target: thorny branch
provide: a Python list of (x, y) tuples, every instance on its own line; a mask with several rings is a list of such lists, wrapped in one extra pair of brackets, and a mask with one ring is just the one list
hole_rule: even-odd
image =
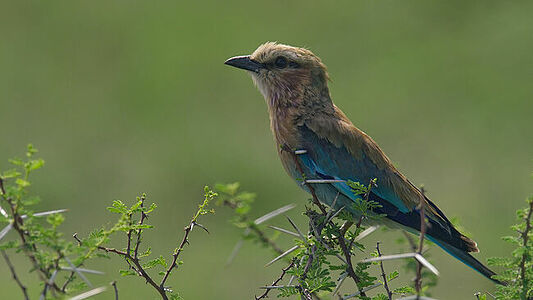
[(266, 236), (264, 232), (255, 226), (255, 224), (249, 227), (252, 231), (256, 233), (260, 240), (264, 243), (269, 245), (273, 250), (279, 254), (282, 254), (284, 251), (273, 241)]
[[(207, 231), (202, 225), (197, 223), (196, 221), (200, 214), (199, 210), (193, 217), (188, 225), (184, 229), (185, 234), (178, 247), (174, 251), (172, 255), (172, 261), (166, 270), (160, 283), (156, 283), (154, 279), (148, 274), (142, 265), (138, 256), (139, 243), (141, 242), (142, 229), (132, 229), (128, 230), (127, 235), (128, 240), (127, 243), (126, 251), (119, 250), (115, 248), (105, 247), (98, 244), (97, 249), (109, 253), (113, 253), (124, 258), (128, 264), (138, 276), (142, 277), (161, 295), (162, 299), (166, 300), (168, 299), (167, 292), (171, 290), (164, 286), (168, 278), (173, 269), (178, 265), (178, 259), (185, 246), (188, 242), (188, 237), (194, 226), (200, 227)], [(144, 206), (145, 196), (140, 198), (141, 202), (141, 216), (138, 225), (143, 225), (145, 220), (147, 219), (147, 214), (142, 209)], [(133, 252), (131, 243), (133, 232), (137, 235), (136, 243)], [(77, 233), (72, 236), (81, 244), (83, 242), (77, 237)], [(118, 297), (118, 291), (115, 284), (113, 284), (116, 297)]]
[(24, 286), (18, 277), (15, 271), (15, 269), (10, 260), (7, 254), (2, 250), (1, 252), (9, 268), (13, 278), (15, 280), (22, 291), (24, 295), (24, 299), (27, 300), (29, 300), (29, 297), (27, 293), (27, 289), (26, 286)]
[[(20, 238), (23, 245), (24, 252), (31, 262), (34, 268), (39, 271), (39, 275), (40, 279), (44, 282), (48, 282), (48, 278), (51, 276), (49, 270), (45, 269), (40, 265), (35, 256), (34, 253), (38, 253), (35, 244), (27, 242), (26, 235), (28, 234), (23, 228), (23, 220), (19, 213), (18, 214), (17, 205), (14, 200), (8, 197), (6, 192), (2, 178), (0, 178), (0, 192), (3, 199), (9, 204), (13, 219), (12, 223), (13, 227), (18, 234)], [(60, 293), (64, 293), (57, 285), (56, 283), (52, 283), (52, 288)]]
[[(97, 246), (98, 249), (106, 252), (107, 253), (113, 253), (123, 257), (137, 274), (142, 277), (145, 278), (146, 282), (156, 289), (163, 299), (167, 300), (168, 298), (166, 294), (166, 290), (160, 287), (150, 276), (145, 270), (142, 266), (138, 258), (132, 257), (130, 253), (113, 248), (105, 247), (101, 246)], [(81, 242), (75, 233), (73, 236), (80, 244)], [(132, 262), (134, 266), (131, 265)]]
[[(261, 241), (262, 242), (270, 247), (276, 252), (279, 254), (281, 254), (284, 252), (274, 241), (267, 237), (263, 231), (254, 224), (249, 225), (247, 228), (255, 233)], [(233, 209), (234, 209), (238, 208), (236, 204), (226, 200), (223, 200), (223, 205), (227, 206)], [(246, 217), (243, 217), (242, 221), (246, 222), (247, 221), (248, 221)]]
[(172, 262), (166, 271), (162, 280), (161, 279), (160, 288), (164, 290), (164, 285), (173, 268), (175, 268), (177, 265), (178, 258), (184, 247), (187, 242), (188, 244), (188, 237), (193, 228), (196, 223), (195, 218), (193, 218), (189, 224), (189, 225), (184, 228), (184, 232), (185, 232), (184, 236), (179, 246), (175, 251), (172, 256), (173, 256), (173, 258)]
[(111, 284), (113, 287), (115, 295), (115, 300), (118, 300), (119, 298), (118, 290), (116, 281), (112, 281), (114, 282), (111, 282)]
[[(288, 270), (289, 270), (295, 265), (295, 261), (293, 259), (290, 264), (286, 267), (282, 269), (282, 273), (280, 275), (272, 284), (272, 286), (276, 286), (283, 278)], [(267, 298), (269, 291), (272, 290), (267, 288), (263, 294), (258, 297), (255, 297), (255, 300), (259, 300), (265, 298)]]
[[(140, 206), (141, 210), (141, 215), (140, 219), (138, 223), (140, 225), (142, 225), (147, 217), (147, 214), (144, 212), (143, 207), (144, 209), (144, 204), (146, 197), (144, 194), (141, 197), (141, 202)], [(137, 259), (138, 257), (138, 251), (141, 240), (142, 229), (138, 229), (137, 236), (137, 238), (134, 251), (134, 258)], [(116, 288), (116, 285), (113, 286)], [(118, 290), (117, 293), (118, 295)]]
[[(529, 202), (529, 210), (527, 216), (524, 218), (526, 227), (521, 233), (522, 242), (524, 247), (528, 247), (529, 235), (532, 229), (532, 224), (533, 202), (533, 198)], [(529, 290), (529, 284), (526, 275), (527, 270), (526, 263), (529, 257), (528, 255), (528, 251), (523, 251), (522, 258), (520, 262), (520, 276), (522, 281), (523, 291), (523, 298), (525, 299)]]
[[(379, 261), (381, 272), (381, 276), (383, 280), (383, 284), (387, 294), (389, 300), (392, 300), (392, 296), (393, 294), (390, 290), (389, 288), (387, 279), (382, 261)], [(382, 254), (381, 253), (379, 245), (380, 245), (380, 242), (377, 242), (376, 247), (379, 258)]]
[(349, 249), (346, 245), (345, 239), (344, 238), (345, 234), (347, 231), (353, 224), (352, 222), (348, 222), (343, 225), (344, 229), (341, 226), (341, 233), (338, 238), (338, 242), (347, 262), (347, 267), (346, 271), (347, 271), (349, 277), (353, 280), (357, 287), (359, 291), (361, 296), (366, 297), (366, 294), (363, 289), (360, 285), (361, 280), (360, 279), (355, 273), (352, 262), (351, 257), (351, 246)]

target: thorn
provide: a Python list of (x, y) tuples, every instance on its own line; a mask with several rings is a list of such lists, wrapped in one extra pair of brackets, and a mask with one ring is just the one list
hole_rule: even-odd
[(366, 229), (359, 234), (354, 240), (356, 242), (366, 237), (372, 233), (380, 227), (376, 225), (377, 226), (372, 226)]
[(0, 240), (2, 240), (6, 234), (10, 232), (9, 231), (13, 228), (13, 225), (11, 224), (9, 224), (3, 228), (0, 232)]
[(201, 224), (194, 222), (195, 225), (201, 228), (207, 232), (209, 235), (209, 232), (206, 227), (205, 227)]
[(325, 184), (342, 182), (346, 182), (345, 180), (335, 179), (307, 179), (309, 180), (304, 180), (302, 181), (302, 185), (309, 184)]
[(255, 225), (258, 225), (265, 222), (266, 221), (277, 216), (286, 212), (297, 206), (293, 204), (289, 204), (289, 205), (284, 206), (268, 213), (264, 215), (261, 217), (257, 218), (254, 222)]
[(77, 235), (79, 234), (76, 232), (73, 234), (73, 237), (78, 243), (79, 246), (80, 244), (81, 246), (82, 242), (78, 237)]
[(100, 271), (88, 269), (81, 268), (77, 268), (75, 269), (71, 267), (62, 267), (59, 269), (67, 271), (77, 271), (75, 270), (85, 273), (96, 274), (100, 275), (104, 275), (105, 273)]
[(438, 276), (439, 274), (439, 272), (436, 267), (435, 267), (425, 259), (422, 255), (417, 253), (415, 256), (415, 260), (416, 259), (423, 265), (436, 275)]
[(343, 206), (338, 210), (331, 216), (327, 219), (326, 223), (328, 223), (332, 220), (337, 216), (339, 215), (341, 211), (346, 207), (344, 206)]
[(81, 300), (86, 299), (90, 297), (94, 296), (103, 292), (106, 290), (106, 287), (100, 287), (91, 290), (70, 298), (70, 300)]
[(66, 257), (64, 257), (65, 261), (69, 264), (73, 271), (76, 272), (79, 277), (91, 288), (93, 287), (91, 283), (82, 273), (79, 269), (74, 266), (70, 260)]
[(275, 262), (291, 253), (292, 252), (298, 249), (300, 247), (297, 245), (289, 249), (277, 257), (275, 258), (271, 261), (266, 264), (265, 267), (267, 267), (271, 265)]
[(232, 261), (233, 261), (241, 247), (242, 247), (243, 243), (243, 239), (240, 239), (234, 247), (231, 253), (226, 262), (226, 266), (230, 265)]
[(303, 241), (307, 244), (307, 241), (305, 237), (300, 230), (295, 224), (289, 217), (286, 217), (289, 222), (297, 232), (300, 237), (302, 240)]
[(300, 235), (294, 232), (278, 227), (270, 225), (268, 227), (275, 230), (279, 231), (283, 233), (297, 237), (300, 237)]
[(9, 218), (9, 216), (7, 212), (0, 206), (0, 212), (5, 218)]

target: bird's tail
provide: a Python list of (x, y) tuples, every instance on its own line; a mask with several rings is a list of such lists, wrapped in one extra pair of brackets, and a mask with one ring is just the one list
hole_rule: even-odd
[(440, 241), (428, 235), (427, 238), (436, 244), (448, 253), (457, 259), (476, 271), (494, 282), (501, 285), (506, 285), (505, 283), (491, 277), (497, 274), (491, 270), (467, 252), (463, 250), (457, 248), (445, 242)]

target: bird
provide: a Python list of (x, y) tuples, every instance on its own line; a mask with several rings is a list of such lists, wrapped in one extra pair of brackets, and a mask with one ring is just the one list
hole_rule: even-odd
[(378, 221), (388, 227), (399, 228), (415, 234), (420, 234), (422, 209), (426, 219), (425, 238), (436, 244), (449, 254), (497, 284), (504, 284), (493, 277), (495, 273), (469, 253), (479, 252), (476, 242), (459, 232), (440, 209), (418, 188), (409, 181), (394, 165), (372, 138), (353, 124), (348, 118), (332, 101), (328, 87), (329, 75), (326, 67), (320, 58), (307, 49), (274, 42), (266, 42), (258, 47), (251, 55), (235, 56), (225, 61), (226, 65), (246, 70), (266, 101), (270, 120), (270, 125), (282, 164), (287, 173), (305, 190), (315, 196), (321, 203), (349, 209), (362, 196), (354, 194), (350, 186), (350, 182), (369, 183), (376, 178), (378, 183), (369, 190), (368, 199), (379, 204), (372, 212), (385, 216)]

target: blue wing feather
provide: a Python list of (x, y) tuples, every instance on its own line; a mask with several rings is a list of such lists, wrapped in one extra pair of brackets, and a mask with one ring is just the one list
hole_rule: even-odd
[[(393, 188), (389, 184), (386, 171), (380, 169), (363, 153), (359, 159), (355, 157), (343, 146), (339, 147), (331, 143), (327, 139), (321, 138), (310, 129), (305, 126), (300, 126), (303, 146), (307, 153), (299, 156), (307, 171), (307, 176), (313, 177), (349, 180), (365, 184), (376, 177), (378, 186), (373, 188), (368, 199), (377, 202), (383, 207), (373, 210), (377, 213), (386, 214), (388, 219), (416, 231), (420, 231), (420, 217), (419, 210), (406, 207), (404, 203), (394, 192)], [(461, 237), (462, 236), (453, 226), (441, 211), (426, 197), (427, 204), (439, 214), (434, 218), (427, 215), (430, 226), (426, 233), (434, 239), (438, 239), (464, 251), (468, 251), (468, 246)], [(326, 203), (330, 203), (337, 192), (354, 202), (358, 197), (352, 192), (350, 187), (344, 182), (337, 182), (325, 185), (321, 184), (316, 185), (315, 189), (322, 193)]]
[[(401, 212), (406, 213), (410, 211), (401, 199), (396, 196), (392, 188), (388, 185), (386, 180), (379, 180), (384, 178), (388, 175), (382, 170), (381, 170), (363, 153), (358, 160), (344, 147), (336, 147), (327, 140), (319, 137), (311, 130), (305, 126), (301, 126), (300, 131), (303, 142), (303, 147), (308, 151), (307, 154), (301, 156), (301, 160), (308, 170), (319, 176), (322, 174), (336, 179), (349, 180), (363, 184), (367, 184), (374, 178), (378, 178), (378, 186), (372, 190), (382, 201), (386, 201), (393, 205)], [(357, 197), (352, 192), (350, 187), (345, 183), (340, 182), (331, 184), (337, 189), (346, 196), (354, 201)]]

